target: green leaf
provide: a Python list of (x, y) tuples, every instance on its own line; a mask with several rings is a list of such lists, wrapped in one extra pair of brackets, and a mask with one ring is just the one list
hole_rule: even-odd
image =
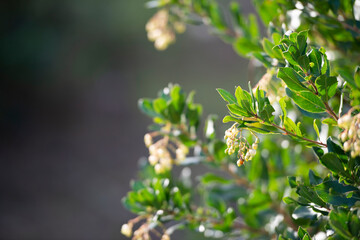
[(283, 200), (284, 203), (289, 204), (296, 203), (297, 201), (290, 197), (284, 197)]
[(256, 122), (258, 123), (249, 123), (245, 124), (246, 128), (247, 128), (254, 131), (258, 133), (265, 134), (275, 134), (279, 133), (278, 129), (274, 127), (260, 123)]
[(311, 185), (317, 185), (321, 183), (322, 183), (323, 179), (320, 177), (316, 175), (315, 174), (310, 168), (309, 173), (309, 180)]
[(305, 55), (301, 56), (300, 56), (297, 61), (299, 65), (302, 69), (303, 71), (307, 72), (310, 66), (309, 63), (310, 63), (309, 58)]
[(277, 17), (279, 13), (278, 11), (279, 7), (277, 3), (272, 1), (268, 1), (258, 0), (256, 1), (254, 1), (255, 6), (257, 10), (257, 11), (265, 25), (266, 26), (276, 17)]
[(298, 231), (298, 235), (301, 240), (311, 240), (311, 238), (307, 231), (300, 227), (299, 227)]
[(324, 150), (318, 147), (313, 147), (313, 149), (318, 158), (321, 158), (324, 154)]
[(313, 126), (318, 138), (320, 139), (320, 134), (319, 129), (316, 123), (316, 119), (314, 119), (313, 124)]
[(331, 137), (330, 136), (327, 140), (327, 144), (328, 152), (332, 152), (336, 154), (340, 159), (343, 162), (347, 162), (348, 160), (348, 158), (346, 154), (342, 148), (342, 147), (337, 144), (333, 141)]
[(291, 132), (296, 134), (297, 130), (297, 126), (296, 125), (290, 118), (286, 117), (284, 119), (284, 125), (285, 129)]
[(279, 45), (281, 40), (281, 35), (278, 33), (274, 32), (272, 35), (272, 40), (273, 38), (274, 45)]
[(139, 99), (138, 104), (138, 106), (142, 112), (151, 117), (159, 117), (160, 115), (156, 112), (155, 112), (152, 101), (148, 99)]
[(330, 63), (328, 59), (327, 60), (327, 56), (324, 51), (323, 56), (323, 65), (321, 69), (321, 74), (325, 74), (329, 76), (330, 74)]
[(255, 15), (253, 14), (249, 14), (248, 16), (249, 24), (249, 28), (248, 28), (252, 39), (255, 40), (257, 40), (258, 39), (260, 34), (259, 33), (259, 29), (257, 19)]
[(237, 103), (236, 102), (236, 98), (231, 94), (227, 91), (223, 89), (219, 88), (216, 89), (222, 98), (227, 102), (231, 104)]
[(307, 87), (302, 84), (305, 80), (304, 78), (291, 68), (287, 67), (283, 67), (285, 68), (280, 68), (278, 73), (277, 76), (279, 78), (283, 80), (288, 87), (290, 89), (297, 92), (300, 91), (310, 91)]
[(235, 96), (239, 105), (240, 105), (242, 100), (245, 100), (249, 102), (250, 103), (252, 103), (252, 99), (251, 94), (244, 90), (239, 86), (237, 88), (236, 87)]
[(171, 103), (174, 107), (176, 111), (180, 114), (183, 110), (185, 105), (185, 96), (180, 86), (178, 85), (174, 85), (171, 89), (170, 91)]
[(335, 77), (330, 77), (325, 75), (321, 75), (315, 80), (315, 84), (319, 93), (320, 94), (322, 99), (327, 102), (327, 101), (335, 95), (337, 87), (337, 78)]
[(297, 187), (296, 178), (295, 176), (288, 176), (288, 181), (291, 188), (296, 188)]
[(297, 188), (297, 193), (304, 198), (310, 202), (312, 202), (322, 207), (326, 207), (326, 203), (322, 200), (314, 190), (309, 187), (303, 185), (299, 185)]
[(262, 43), (264, 50), (270, 57), (278, 59), (283, 59), (283, 57), (279, 48), (274, 48), (274, 44), (270, 42), (267, 38), (264, 38), (262, 42)]
[(321, 70), (322, 64), (321, 66), (322, 60), (322, 59), (320, 51), (316, 49), (312, 49), (308, 57), (313, 64), (313, 66), (310, 66), (310, 70), (312, 74), (316, 77), (320, 75), (321, 75)]
[(329, 216), (330, 216), (329, 224), (335, 231), (343, 237), (347, 239), (351, 239), (352, 237), (348, 229), (347, 222), (347, 211), (345, 210), (339, 209), (338, 211), (334, 210), (331, 211)]
[[(311, 207), (303, 206), (298, 206), (294, 211), (291, 216), (298, 224), (304, 225), (313, 221), (317, 219), (317, 213), (312, 210)], [(308, 239), (310, 240), (309, 236), (305, 236), (307, 235), (305, 231), (303, 235), (300, 239)]]
[(320, 162), (326, 167), (332, 171), (336, 173), (346, 174), (346, 173), (342, 164), (339, 158), (333, 153), (328, 153), (326, 154), (320, 158)]
[(165, 99), (161, 98), (158, 98), (154, 100), (153, 103), (154, 110), (158, 113), (164, 115), (164, 112), (167, 107), (167, 101), (166, 103)]
[(272, 60), (267, 54), (263, 53), (256, 52), (251, 54), (253, 55), (253, 56), (262, 63), (263, 63), (263, 65), (267, 68), (273, 67), (272, 66)]
[(355, 68), (354, 79), (355, 83), (358, 88), (360, 88), (360, 66), (358, 66)]
[[(340, 183), (337, 181), (324, 181), (324, 182), (314, 187), (315, 190), (319, 196), (322, 200), (335, 206), (337, 206), (352, 207), (356, 202), (360, 200), (360, 197), (358, 189), (352, 186), (348, 185), (344, 185)], [(348, 194), (351, 193), (350, 195)]]
[(297, 59), (300, 57), (299, 49), (298, 51), (297, 47), (292, 44), (291, 44), (288, 49), (287, 51), (283, 52), (283, 54), (285, 58), (291, 65), (296, 66), (298, 65)]
[(327, 118), (323, 120), (322, 121), (323, 125), (324, 124), (336, 126), (337, 125), (337, 121), (332, 118)]
[(230, 112), (235, 115), (241, 117), (250, 117), (253, 115), (249, 114), (247, 110), (240, 107), (239, 105), (235, 104), (228, 104), (227, 106)]
[(344, 80), (355, 88), (357, 87), (354, 79), (351, 72), (347, 71), (347, 69), (339, 69), (338, 72), (340, 75)]
[(305, 230), (300, 226), (299, 225), (298, 231), (298, 235), (301, 240), (305, 235), (307, 233), (306, 230)]
[(204, 184), (214, 183), (227, 184), (231, 183), (231, 180), (227, 179), (224, 178), (219, 176), (212, 173), (208, 173), (204, 175), (201, 178), (201, 182)]
[(258, 104), (258, 109), (261, 110), (264, 108), (265, 104), (269, 103), (269, 102), (266, 96), (265, 97), (265, 93), (264, 91), (259, 89), (259, 88), (258, 86), (255, 93), (255, 97)]
[(306, 52), (307, 42), (308, 30), (304, 30), (306, 31), (302, 31), (298, 33), (297, 38), (297, 46), (301, 55), (305, 54)]
[(245, 37), (240, 37), (236, 39), (233, 44), (233, 47), (238, 54), (242, 56), (246, 56), (250, 53), (255, 52), (259, 52), (262, 50), (260, 46), (256, 44), (247, 38)]
[(282, 97), (279, 101), (280, 106), (282, 110), (282, 115), (284, 120), (287, 116), (286, 105), (286, 98), (284, 97)]
[(249, 80), (248, 85), (249, 91), (251, 99), (252, 106), (252, 110), (253, 108), (256, 113), (256, 101), (251, 85), (250, 81)]
[(255, 114), (255, 111), (253, 105), (253, 100), (251, 94), (244, 90), (239, 86), (236, 88), (235, 95), (239, 106), (244, 110), (251, 116)]
[(273, 112), (274, 114), (275, 110), (270, 104), (266, 104), (263, 110), (261, 111), (260, 112), (260, 118), (266, 122), (272, 123), (271, 122), (273, 121), (274, 117)]
[(292, 92), (290, 89), (286, 88), (286, 92), (288, 96), (294, 100), (294, 101), (298, 106), (306, 111), (314, 113), (318, 113), (325, 112), (326, 108), (324, 104), (320, 99), (320, 98), (310, 92)]
[(242, 121), (234, 117), (228, 115), (224, 117), (222, 121), (224, 123), (233, 122), (237, 122), (241, 123)]
[(196, 128), (198, 127), (200, 123), (200, 119), (202, 112), (202, 106), (198, 104), (189, 104), (187, 109), (186, 110), (186, 119), (187, 119), (190, 126), (194, 126)]

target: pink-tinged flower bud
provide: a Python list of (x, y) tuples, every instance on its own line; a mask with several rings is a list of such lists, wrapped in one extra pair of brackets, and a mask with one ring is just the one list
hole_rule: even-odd
[(239, 167), (243, 165), (244, 164), (244, 160), (240, 159), (238, 159), (237, 162), (237, 166), (239, 166)]

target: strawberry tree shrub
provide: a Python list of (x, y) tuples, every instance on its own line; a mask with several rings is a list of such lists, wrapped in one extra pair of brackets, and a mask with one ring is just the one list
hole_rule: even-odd
[[(150, 151), (147, 160), (142, 162), (138, 179), (131, 181), (131, 190), (123, 200), (125, 207), (138, 216), (121, 226), (121, 233), (133, 239), (155, 239), (168, 240), (176, 229), (187, 229), (204, 234), (206, 238), (236, 239), (360, 239), (360, 67), (360, 2), (352, 0), (252, 0), (256, 13), (244, 15), (239, 3), (210, 0), (151, 0), (147, 5), (158, 10), (146, 25), (148, 36), (158, 50), (164, 50), (175, 42), (176, 34), (185, 32), (187, 24), (204, 24), (242, 57), (261, 63), (265, 73), (256, 84), (243, 88), (235, 85), (233, 90), (218, 88), (219, 101), (223, 101), (228, 113), (222, 120), (228, 127), (223, 136), (216, 136), (215, 116), (202, 116), (202, 106), (194, 101), (194, 92), (187, 93), (177, 84), (166, 86), (154, 99), (139, 99), (139, 107), (144, 114), (153, 119), (153, 123), (144, 137), (145, 147)], [(194, 179), (190, 177), (189, 169), (199, 164), (207, 171)], [(266, 28), (266, 34), (262, 35), (260, 29), (261, 24)], [(179, 175), (174, 172), (175, 165), (182, 171)], [(198, 131), (201, 122), (205, 125), (204, 131)]]

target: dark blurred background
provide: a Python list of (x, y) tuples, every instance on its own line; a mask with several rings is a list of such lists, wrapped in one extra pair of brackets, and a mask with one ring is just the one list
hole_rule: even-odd
[[(170, 82), (180, 84), (188, 91), (194, 89), (197, 93), (196, 102), (204, 104), (204, 114), (217, 113), (221, 118), (225, 111), (225, 106), (214, 89), (220, 87), (231, 90), (237, 85), (245, 86), (247, 79), (247, 62), (236, 55), (231, 48), (216, 37), (209, 35), (205, 27), (189, 27), (186, 33), (177, 37), (177, 42), (164, 52), (158, 52), (146, 38), (145, 24), (156, 10), (144, 8), (145, 0), (73, 0), (51, 1), (47, 0), (25, 1), (0, 1), (0, 125), (1, 129), (0, 156), (1, 162), (0, 239), (125, 239), (120, 233), (120, 226), (132, 216), (121, 204), (121, 199), (129, 189), (129, 181), (136, 176), (138, 158), (148, 155), (142, 138), (150, 121), (137, 110), (137, 100), (142, 97), (155, 97), (158, 91)], [(245, 9), (249, 8), (249, 1), (242, 1)]]

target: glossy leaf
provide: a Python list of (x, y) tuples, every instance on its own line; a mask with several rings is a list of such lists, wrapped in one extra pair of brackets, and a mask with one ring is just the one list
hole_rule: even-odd
[(312, 74), (316, 77), (320, 75), (321, 75), (322, 59), (322, 57), (320, 51), (316, 49), (312, 49), (309, 55), (309, 59), (313, 64), (312, 68), (311, 66), (310, 69)]
[(231, 94), (227, 91), (223, 89), (219, 88), (217, 88), (217, 90), (221, 97), (227, 102), (231, 104), (237, 103), (236, 102), (236, 98)]
[(310, 91), (306, 86), (301, 83), (306, 81), (305, 80), (305, 79), (295, 71), (292, 68), (286, 67), (282, 68), (280, 68), (278, 73), (277, 76), (279, 78), (283, 80), (288, 87), (290, 89), (294, 91)]
[(298, 106), (306, 111), (314, 113), (320, 113), (326, 111), (326, 108), (324, 104), (320, 99), (320, 98), (310, 92), (293, 92), (289, 89), (285, 89), (288, 96), (294, 100), (294, 101)]
[(346, 174), (346, 173), (342, 164), (339, 158), (333, 153), (328, 153), (326, 154), (320, 158), (320, 162), (326, 167), (332, 171), (336, 173)]
[(320, 94), (322, 99), (327, 102), (327, 101), (335, 95), (337, 87), (337, 81), (336, 77), (330, 77), (325, 75), (321, 75), (316, 79), (315, 84), (319, 93)]

